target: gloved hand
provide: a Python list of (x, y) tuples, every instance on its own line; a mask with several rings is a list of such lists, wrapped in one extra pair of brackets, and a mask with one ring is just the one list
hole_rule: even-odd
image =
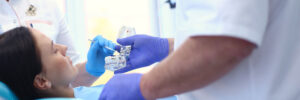
[(140, 81), (142, 74), (117, 74), (119, 75), (115, 75), (112, 79), (111, 78), (108, 82), (104, 87), (99, 99), (100, 100), (145, 100), (140, 90)]
[(92, 75), (97, 77), (102, 75), (105, 71), (104, 64), (105, 66), (105, 57), (113, 55), (114, 51), (110, 50), (104, 47), (106, 46), (110, 48), (115, 48), (115, 44), (99, 35), (95, 37), (92, 42), (90, 48), (88, 52), (87, 58), (86, 69), (88, 73)]
[(163, 59), (168, 56), (169, 50), (169, 46), (168, 39), (164, 38), (155, 37), (144, 35), (135, 35), (130, 37), (119, 39), (118, 38), (117, 42), (122, 45), (131, 45), (131, 52), (126, 64), (127, 64), (125, 68), (115, 71), (115, 73), (121, 73), (125, 72), (142, 67), (150, 65)]

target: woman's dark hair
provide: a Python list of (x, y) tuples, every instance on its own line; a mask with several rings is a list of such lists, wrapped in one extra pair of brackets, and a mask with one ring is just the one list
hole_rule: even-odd
[(16, 28), (6, 32), (1, 35), (0, 36), (0, 81), (4, 82), (16, 95), (19, 99), (24, 100), (35, 99), (39, 97), (35, 87), (33, 85), (34, 79), (37, 74), (41, 73), (42, 68), (41, 59), (40, 55), (37, 48), (35, 40), (29, 29), (24, 27), (18, 27)]

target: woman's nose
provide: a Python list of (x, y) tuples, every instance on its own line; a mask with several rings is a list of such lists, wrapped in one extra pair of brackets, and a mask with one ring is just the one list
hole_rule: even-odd
[(59, 45), (61, 52), (63, 56), (66, 56), (66, 54), (68, 47), (64, 45)]

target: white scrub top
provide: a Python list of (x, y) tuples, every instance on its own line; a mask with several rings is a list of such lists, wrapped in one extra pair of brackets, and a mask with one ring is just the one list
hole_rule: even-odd
[[(65, 45), (68, 47), (67, 54), (71, 59), (74, 63), (73, 64), (79, 63), (78, 62), (80, 58), (79, 53), (76, 52), (71, 35), (68, 28), (64, 18), (62, 14), (53, 0), (11, 0), (8, 2), (5, 0), (0, 0), (0, 34), (10, 29), (20, 26), (24, 26), (28, 27), (33, 26), (33, 28), (38, 30), (43, 33), (51, 39), (56, 43), (60, 44)], [(28, 11), (30, 4), (34, 5), (36, 8), (36, 14), (35, 16), (31, 16), (25, 13)]]
[(175, 48), (178, 48), (188, 37), (195, 36), (227, 36), (234, 37), (246, 40), (258, 46), (257, 47), (250, 56), (243, 61), (234, 69), (223, 77), (203, 88), (179, 95), (179, 100), (300, 100), (300, 16), (300, 0), (177, 0), (176, 21), (177, 19), (176, 27)]

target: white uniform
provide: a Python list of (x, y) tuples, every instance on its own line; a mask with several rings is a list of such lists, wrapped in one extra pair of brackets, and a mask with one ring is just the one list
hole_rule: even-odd
[(179, 95), (179, 100), (300, 100), (300, 35), (300, 0), (178, 0), (177, 13), (176, 11), (177, 24), (176, 28), (178, 29), (176, 33), (175, 48), (182, 44), (184, 40), (191, 36), (230, 36), (246, 40), (257, 45), (257, 49), (247, 58), (239, 64), (236, 68), (220, 79), (205, 87), (197, 90)]
[[(3, 32), (18, 26), (26, 26), (28, 27), (33, 26), (33, 28), (39, 30), (51, 39), (56, 43), (65, 45), (68, 47), (67, 54), (72, 60), (75, 64), (79, 61), (80, 57), (78, 53), (77, 53), (73, 44), (73, 42), (64, 18), (57, 6), (53, 0), (10, 0), (9, 4), (6, 0), (0, 0), (0, 34)], [(35, 6), (36, 10), (36, 15), (32, 16), (26, 14), (31, 4)]]

